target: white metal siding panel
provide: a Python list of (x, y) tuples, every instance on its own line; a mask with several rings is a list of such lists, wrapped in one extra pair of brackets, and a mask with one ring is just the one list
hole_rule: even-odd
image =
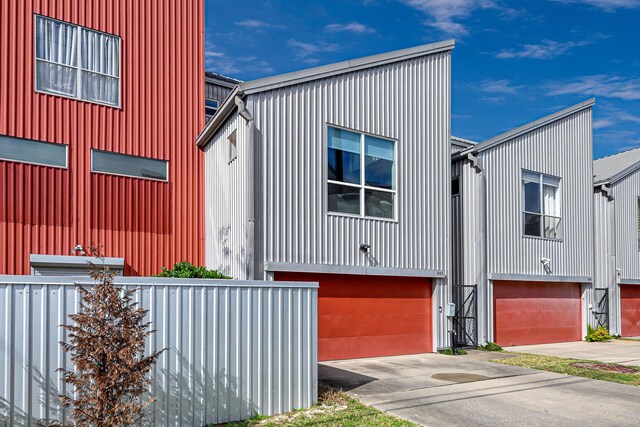
[[(271, 262), (299, 263), (422, 269), (449, 271), (450, 185), (450, 54), (446, 52), (346, 74), (271, 91), (250, 95), (260, 146), (264, 178), (261, 191), (264, 196), (261, 210), (264, 223), (263, 239), (264, 261)], [(398, 140), (397, 181), (398, 222), (394, 222), (329, 215), (326, 211), (326, 123), (392, 138)], [(367, 257), (358, 250), (361, 243), (371, 244), (371, 257)]]
[[(317, 399), (317, 288), (294, 283), (214, 281), (146, 279), (119, 279), (119, 284), (140, 288), (138, 302), (149, 311), (148, 318), (156, 332), (148, 340), (146, 350), (167, 348), (153, 369), (151, 391), (158, 399), (148, 411), (152, 425), (208, 425), (249, 418), (256, 413), (268, 415), (311, 406)], [(61, 419), (66, 412), (59, 405), (58, 394), (71, 392), (61, 381), (60, 367), (71, 368), (70, 360), (58, 343), (68, 339), (66, 330), (58, 326), (69, 322), (68, 315), (77, 311), (80, 297), (73, 282), (88, 280), (80, 277), (72, 278), (5, 276), (0, 283), (0, 331), (3, 338), (0, 343), (0, 425), (33, 425), (40, 419)]]
[[(248, 165), (246, 140), (247, 134), (246, 120), (233, 113), (205, 148), (205, 253), (206, 265), (236, 279), (247, 279), (250, 265), (254, 261), (249, 257), (252, 252), (247, 246), (247, 173)], [(236, 131), (237, 151), (237, 158), (229, 164), (229, 147), (228, 138), (234, 130)]]
[(638, 197), (640, 197), (640, 170), (612, 184), (612, 194), (614, 198), (615, 208), (615, 236), (617, 267), (620, 269), (620, 280), (622, 283), (626, 279), (640, 279), (640, 253), (638, 245)]
[(452, 250), (451, 259), (452, 263), (451, 278), (452, 284), (459, 285), (463, 285), (463, 276), (464, 272), (463, 265), (464, 260), (463, 247), (464, 239), (463, 222), (464, 202), (462, 194), (462, 161), (458, 161), (452, 164), (452, 181), (458, 179), (459, 183), (460, 193), (456, 195), (452, 195), (451, 209), (452, 217), (451, 228)]
[(220, 85), (210, 81), (205, 81), (205, 97), (209, 99), (217, 100), (220, 106), (222, 103), (233, 89), (225, 86)]
[[(487, 176), (487, 244), (489, 273), (527, 274), (546, 275), (540, 258), (551, 258), (552, 275), (592, 277), (593, 238), (592, 229), (593, 212), (592, 201), (592, 154), (591, 109), (587, 109), (480, 153), (481, 164)], [(523, 237), (522, 222), (522, 203), (521, 172), (522, 168), (561, 177), (563, 236), (561, 241)], [(474, 211), (468, 211), (468, 215), (474, 215)]]

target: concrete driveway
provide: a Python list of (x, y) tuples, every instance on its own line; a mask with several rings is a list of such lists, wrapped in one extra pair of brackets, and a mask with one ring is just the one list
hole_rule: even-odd
[(617, 384), (492, 363), (486, 359), (512, 356), (504, 353), (471, 352), (468, 356), (449, 356), (430, 354), (326, 362), (319, 364), (319, 379), (356, 396), (365, 403), (421, 424), (432, 426), (569, 426), (588, 425), (611, 426), (638, 426), (640, 422), (640, 387)]
[[(613, 340), (609, 342), (596, 342), (592, 343), (584, 342), (576, 342), (552, 344), (532, 345), (508, 347), (504, 349), (508, 351), (520, 352), (569, 358), (592, 360), (618, 364), (640, 366), (640, 341), (618, 340)], [(640, 415), (638, 423), (640, 425)]]

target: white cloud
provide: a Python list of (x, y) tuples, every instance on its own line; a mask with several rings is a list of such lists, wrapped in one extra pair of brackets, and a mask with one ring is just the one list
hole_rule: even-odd
[(592, 124), (593, 129), (599, 129), (608, 127), (614, 124), (613, 120), (607, 119), (600, 119), (598, 120), (594, 120)]
[(258, 59), (254, 56), (244, 57), (232, 57), (223, 52), (218, 51), (213, 43), (206, 41), (205, 60), (205, 69), (233, 77), (238, 74), (243, 73), (255, 73), (267, 75), (273, 73), (274, 69), (267, 61)]
[(538, 44), (525, 44), (519, 49), (504, 49), (495, 55), (498, 58), (503, 59), (520, 58), (543, 59), (550, 59), (558, 56), (575, 47), (590, 45), (593, 42), (587, 41), (575, 42), (571, 41), (567, 42), (559, 42), (551, 40), (544, 40)]
[[(524, 86), (519, 86), (513, 85), (511, 81), (507, 79), (492, 80), (488, 79), (479, 83), (478, 89), (483, 92), (495, 94), (499, 94), (512, 95), (517, 94)], [(498, 96), (493, 98), (499, 98)]]
[(499, 9), (498, 5), (492, 0), (400, 0), (405, 4), (429, 16), (426, 24), (440, 30), (445, 33), (455, 36), (467, 35), (468, 31), (464, 25), (456, 21), (469, 17), (474, 10), (479, 9), (486, 9), (490, 8)]
[(592, 6), (603, 9), (607, 11), (613, 11), (617, 9), (631, 9), (640, 7), (640, 0), (552, 0), (565, 4), (584, 4)]
[(290, 39), (288, 42), (289, 47), (293, 50), (296, 58), (305, 63), (312, 65), (317, 63), (321, 60), (313, 56), (319, 53), (329, 52), (333, 52), (339, 49), (338, 44), (320, 42), (316, 43), (303, 42), (295, 39)]
[(635, 78), (631, 79), (618, 76), (600, 75), (578, 77), (572, 81), (556, 82), (552, 82), (546, 85), (549, 95), (556, 95), (577, 94), (587, 96), (600, 96), (606, 98), (614, 98), (626, 100), (640, 100), (640, 78)]
[(326, 26), (326, 30), (333, 32), (350, 32), (360, 34), (374, 33), (375, 31), (374, 29), (364, 24), (357, 22), (350, 22), (342, 24), (336, 23), (330, 24)]
[(282, 25), (274, 24), (254, 19), (246, 19), (248, 20), (236, 21), (234, 23), (235, 25), (248, 28), (258, 29), (275, 28), (279, 28), (281, 29), (286, 27)]

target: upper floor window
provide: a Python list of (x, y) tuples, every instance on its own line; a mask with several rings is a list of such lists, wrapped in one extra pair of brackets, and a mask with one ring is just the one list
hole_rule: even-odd
[(561, 205), (560, 178), (528, 171), (523, 171), (522, 176), (523, 198), (523, 235), (553, 239), (561, 239), (562, 226)]
[(205, 101), (205, 114), (206, 120), (208, 120), (215, 114), (219, 107), (219, 101), (217, 100), (206, 98)]
[(328, 211), (333, 212), (368, 217), (394, 219), (396, 217), (395, 210), (396, 182), (395, 141), (366, 134), (328, 126), (328, 151), (327, 155), (328, 165)]
[(36, 15), (35, 22), (35, 86), (37, 91), (79, 99), (114, 106), (120, 106), (120, 38), (75, 25)]

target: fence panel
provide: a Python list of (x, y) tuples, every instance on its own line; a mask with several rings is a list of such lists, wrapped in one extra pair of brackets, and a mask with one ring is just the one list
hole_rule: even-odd
[[(153, 369), (150, 391), (158, 399), (149, 409), (149, 421), (154, 425), (202, 425), (245, 419), (257, 414), (270, 415), (310, 406), (317, 400), (317, 284), (310, 283), (146, 278), (120, 277), (116, 283), (121, 286), (138, 288), (137, 300), (148, 311), (148, 319), (157, 332), (147, 339), (147, 351), (166, 348)], [(34, 425), (40, 420), (63, 420), (68, 412), (59, 405), (58, 394), (71, 392), (55, 369), (62, 367), (71, 368), (70, 360), (58, 343), (67, 339), (67, 331), (59, 326), (69, 322), (68, 315), (76, 312), (80, 300), (75, 285), (92, 286), (86, 277), (0, 276), (0, 425)]]

